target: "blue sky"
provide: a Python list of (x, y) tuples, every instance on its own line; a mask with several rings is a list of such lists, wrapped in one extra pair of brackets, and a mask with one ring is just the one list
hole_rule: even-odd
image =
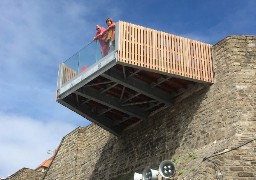
[(214, 44), (229, 35), (256, 35), (256, 0), (250, 0), (153, 0), (111, 0), (88, 0), (84, 1), (80, 0), (0, 0), (0, 179), (12, 174), (22, 167), (35, 168), (44, 160), (50, 157), (47, 150), (53, 150), (59, 145), (61, 138), (78, 126), (87, 126), (90, 122), (57, 103), (55, 99), (58, 65), (91, 41), (95, 31), (95, 24), (105, 25), (105, 18), (112, 17), (114, 21), (120, 20), (144, 26), (207, 43)]

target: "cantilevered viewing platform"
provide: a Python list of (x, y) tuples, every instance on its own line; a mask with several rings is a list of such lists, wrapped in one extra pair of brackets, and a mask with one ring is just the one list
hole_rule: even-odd
[(199, 84), (212, 84), (214, 77), (212, 63), (211, 45), (144, 27), (120, 21), (116, 25), (115, 50), (111, 52), (106, 56), (101, 59), (100, 52), (100, 48), (96, 42), (94, 42), (84, 48), (59, 66), (59, 70), (57, 88), (57, 101), (70, 109), (114, 134), (119, 135), (126, 129), (142, 121), (146, 121), (149, 115), (160, 108), (170, 106), (178, 96)]

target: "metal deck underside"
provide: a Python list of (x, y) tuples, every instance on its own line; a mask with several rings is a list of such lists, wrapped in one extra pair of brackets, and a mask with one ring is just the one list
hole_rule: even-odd
[(127, 66), (130, 64), (118, 64), (113, 54), (94, 65), (68, 82), (59, 90), (60, 92), (57, 101), (72, 110), (89, 120), (99, 125), (114, 134), (119, 135), (127, 128), (144, 120), (146, 120), (151, 113), (161, 108), (169, 106), (173, 103), (178, 96), (192, 88), (198, 83), (193, 80), (183, 79), (170, 75), (160, 74), (160, 72), (143, 69), (133, 66)]

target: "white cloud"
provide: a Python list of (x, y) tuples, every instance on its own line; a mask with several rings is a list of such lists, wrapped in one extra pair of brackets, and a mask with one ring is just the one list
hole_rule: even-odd
[(48, 158), (47, 151), (50, 150), (54, 150), (59, 144), (63, 136), (64, 136), (75, 128), (74, 125), (63, 122), (58, 122), (54, 121), (50, 122), (29, 118), (31, 117), (20, 117), (0, 112), (0, 148), (1, 146), (0, 154), (1, 152), (0, 161), (0, 177), (5, 177), (12, 174), (22, 167), (26, 167), (34, 169), (43, 161)]
[[(4, 41), (3, 47), (6, 53), (7, 58), (3, 58), (3, 61), (6, 67), (11, 68), (8, 70), (19, 70), (29, 65), (32, 70), (33, 66), (39, 67), (41, 65), (47, 65), (51, 67), (56, 64), (56, 60), (62, 61), (57, 57), (62, 56), (67, 56), (66, 51), (62, 48), (68, 49), (70, 44), (74, 45), (76, 41), (81, 32), (81, 28), (76, 28), (82, 26), (86, 26), (86, 21), (82, 21), (81, 12), (86, 10), (81, 6), (64, 3), (60, 3), (45, 1), (39, 2), (41, 1), (11, 1), (10, 5), (1, 9), (1, 17), (0, 21), (2, 25), (0, 38), (3, 43)], [(59, 5), (58, 12), (54, 8)], [(70, 50), (70, 53), (75, 51)]]
[[(0, 1), (0, 22), (1, 26), (0, 31), (0, 52), (1, 56), (0, 61), (0, 100), (1, 104), (0, 109), (0, 177), (5, 177), (15, 172), (22, 167), (34, 168), (44, 160), (50, 156), (46, 153), (48, 149), (54, 150), (58, 145), (62, 137), (79, 125), (84, 126), (88, 124), (88, 121), (66, 108), (56, 102), (56, 87), (58, 64), (62, 62), (79, 48), (88, 40), (92, 37), (85, 35), (84, 29), (91, 27), (85, 17), (90, 11), (87, 6), (71, 2), (62, 1), (6, 0)], [(95, 28), (90, 28), (92, 32)]]
[[(9, 112), (20, 113), (24, 115), (35, 114), (41, 115), (43, 111), (45, 116), (52, 116), (54, 111), (58, 111), (60, 106), (55, 102), (57, 74), (58, 70), (58, 64), (62, 62), (79, 48), (85, 40), (78, 38), (82, 36), (86, 37), (82, 27), (86, 28), (90, 27), (84, 16), (90, 13), (90, 9), (83, 4), (79, 4), (74, 2), (58, 1), (41, 1), (23, 0), (19, 1), (9, 0), (4, 0), (0, 2), (0, 10), (1, 14), (0, 21), (1, 26), (0, 31), (0, 52), (1, 56), (0, 77), (0, 95), (1, 103), (5, 105), (0, 107), (0, 110)], [(63, 116), (59, 112), (59, 115), (54, 115), (59, 121)], [(94, 27), (90, 29), (94, 32)], [(74, 113), (70, 111), (70, 114)]]

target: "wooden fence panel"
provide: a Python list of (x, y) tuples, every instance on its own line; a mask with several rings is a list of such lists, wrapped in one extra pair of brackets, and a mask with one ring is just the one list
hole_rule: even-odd
[(61, 65), (62, 77), (61, 76), (62, 81), (61, 83), (62, 85), (67, 82), (71, 79), (75, 77), (77, 74), (78, 73), (71, 68), (64, 64)]
[(148, 68), (154, 70), (181, 76), (212, 83), (213, 81), (212, 59), (211, 52), (211, 45), (196, 41), (181, 37), (144, 27), (120, 21), (119, 22), (119, 35), (118, 56), (118, 61), (141, 67)]

